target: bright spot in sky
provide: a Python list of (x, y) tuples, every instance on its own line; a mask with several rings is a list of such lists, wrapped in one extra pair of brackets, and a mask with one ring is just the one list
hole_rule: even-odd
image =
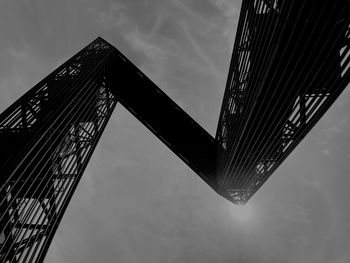
[(231, 204), (229, 208), (229, 212), (231, 217), (237, 222), (246, 224), (252, 222), (256, 215), (254, 207), (248, 202), (247, 204), (243, 205), (235, 205)]

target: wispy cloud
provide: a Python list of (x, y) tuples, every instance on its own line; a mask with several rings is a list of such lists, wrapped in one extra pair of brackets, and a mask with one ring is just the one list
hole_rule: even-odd
[(96, 23), (104, 27), (108, 30), (121, 28), (127, 24), (128, 20), (124, 12), (127, 8), (125, 5), (118, 3), (113, 2), (109, 5), (107, 10), (98, 10), (95, 8), (91, 7), (87, 7), (87, 10), (90, 15), (95, 19)]
[(9, 47), (1, 51), (6, 54), (5, 58), (0, 65), (0, 70), (2, 74), (0, 74), (0, 84), (1, 104), (0, 109), (3, 110), (27, 91), (41, 78), (42, 78), (48, 73), (50, 66), (50, 62), (42, 60), (36, 56), (36, 55), (31, 49), (29, 45), (25, 45), (22, 49)]

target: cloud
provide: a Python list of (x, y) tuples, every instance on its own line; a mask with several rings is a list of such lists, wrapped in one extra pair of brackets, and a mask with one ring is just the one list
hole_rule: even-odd
[(50, 253), (48, 253), (45, 259), (45, 262), (56, 263), (65, 263), (68, 261), (65, 261), (62, 255), (62, 253), (61, 248), (64, 247), (63, 240), (62, 241), (59, 237), (55, 237), (50, 246)]
[(32, 87), (38, 80), (42, 78), (48, 73), (50, 66), (50, 62), (41, 59), (37, 57), (30, 47), (27, 45), (22, 48), (12, 48), (10, 47), (2, 50), (2, 56), (6, 58), (0, 63), (0, 77), (1, 111), (7, 107)]
[(322, 153), (326, 155), (332, 154), (331, 153), (331, 151), (326, 149), (321, 151), (323, 152)]
[(87, 12), (95, 19), (96, 23), (100, 25), (108, 30), (117, 29), (127, 25), (127, 18), (124, 12), (127, 8), (125, 5), (114, 2), (112, 2), (109, 6), (107, 11), (101, 11), (96, 9), (92, 7), (87, 7)]
[[(176, 1), (168, 1), (161, 4), (154, 3), (147, 5), (142, 2), (137, 5), (132, 1), (111, 9), (112, 4), (107, 4), (102, 8), (90, 7), (89, 12), (100, 25), (107, 30), (122, 32), (122, 37), (127, 46), (126, 55), (148, 76), (164, 91), (193, 117), (213, 133), (215, 129), (220, 106), (222, 92), (225, 85), (227, 67), (229, 60), (227, 55), (231, 53), (232, 43), (227, 44), (221, 29), (222, 22), (219, 18), (220, 12), (218, 8), (208, 2), (208, 8), (194, 14), (195, 7), (200, 4), (196, 2), (193, 6), (188, 6)], [(211, 19), (211, 23), (203, 24), (207, 11), (215, 14)], [(222, 47), (218, 45), (214, 49), (214, 39), (223, 41), (216, 41), (215, 43), (222, 43)], [(133, 54), (138, 54), (138, 58), (134, 59)], [(145, 17), (145, 13), (153, 15)], [(134, 53), (129, 55), (130, 50)], [(115, 45), (119, 47), (120, 43)]]

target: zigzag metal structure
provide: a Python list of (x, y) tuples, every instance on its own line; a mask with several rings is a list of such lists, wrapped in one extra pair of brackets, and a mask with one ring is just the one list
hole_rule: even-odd
[(118, 101), (133, 114), (204, 180), (216, 192), (234, 203), (245, 203), (258, 190), (321, 117), (349, 83), (350, 38), (349, 25), (349, 0), (322, 1), (300, 0), (291, 1), (255, 0), (244, 0), (242, 6), (232, 58), (216, 136), (212, 137), (114, 47), (99, 37), (40, 82), (0, 115), (1, 164), (0, 169), (0, 262), (42, 262), (56, 230), (101, 135)]

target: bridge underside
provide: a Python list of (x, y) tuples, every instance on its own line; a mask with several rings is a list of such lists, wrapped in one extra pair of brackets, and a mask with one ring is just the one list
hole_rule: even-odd
[(217, 143), (222, 146), (223, 150), (218, 161), (218, 175), (219, 193), (236, 203), (245, 203), (264, 183), (323, 115), (348, 84), (349, 80), (349, 58), (350, 40), (349, 27), (350, 5), (348, 0), (317, 1), (303, 0), (288, 1), (266, 0), (256, 0), (254, 1), (243, 1), (231, 63), (216, 136)]
[(42, 262), (58, 225), (115, 106), (119, 102), (131, 112), (212, 188), (224, 197), (235, 203), (245, 203), (263, 184), (321, 117), (349, 83), (350, 42), (349, 37), (349, 2), (344, 0), (323, 1), (299, 0), (294, 1), (246, 0), (243, 4), (218, 126), (216, 138), (212, 137), (114, 47), (99, 37), (39, 83), (0, 115), (0, 158), (0, 262)]
[(148, 128), (162, 141), (212, 188), (216, 191), (217, 187), (216, 176), (216, 162), (218, 149), (214, 138), (199, 125), (145, 75), (116, 49), (115, 52), (116, 60), (115, 58), (107, 68), (110, 90), (117, 98), (117, 100)]
[(34, 87), (0, 115), (0, 157), (2, 161), (0, 167), (0, 262), (41, 262), (44, 257), (58, 225), (117, 102), (121, 103), (143, 123), (209, 185), (216, 191), (217, 187), (215, 174), (217, 155), (215, 139), (211, 136), (117, 50), (101, 38), (98, 38)]

